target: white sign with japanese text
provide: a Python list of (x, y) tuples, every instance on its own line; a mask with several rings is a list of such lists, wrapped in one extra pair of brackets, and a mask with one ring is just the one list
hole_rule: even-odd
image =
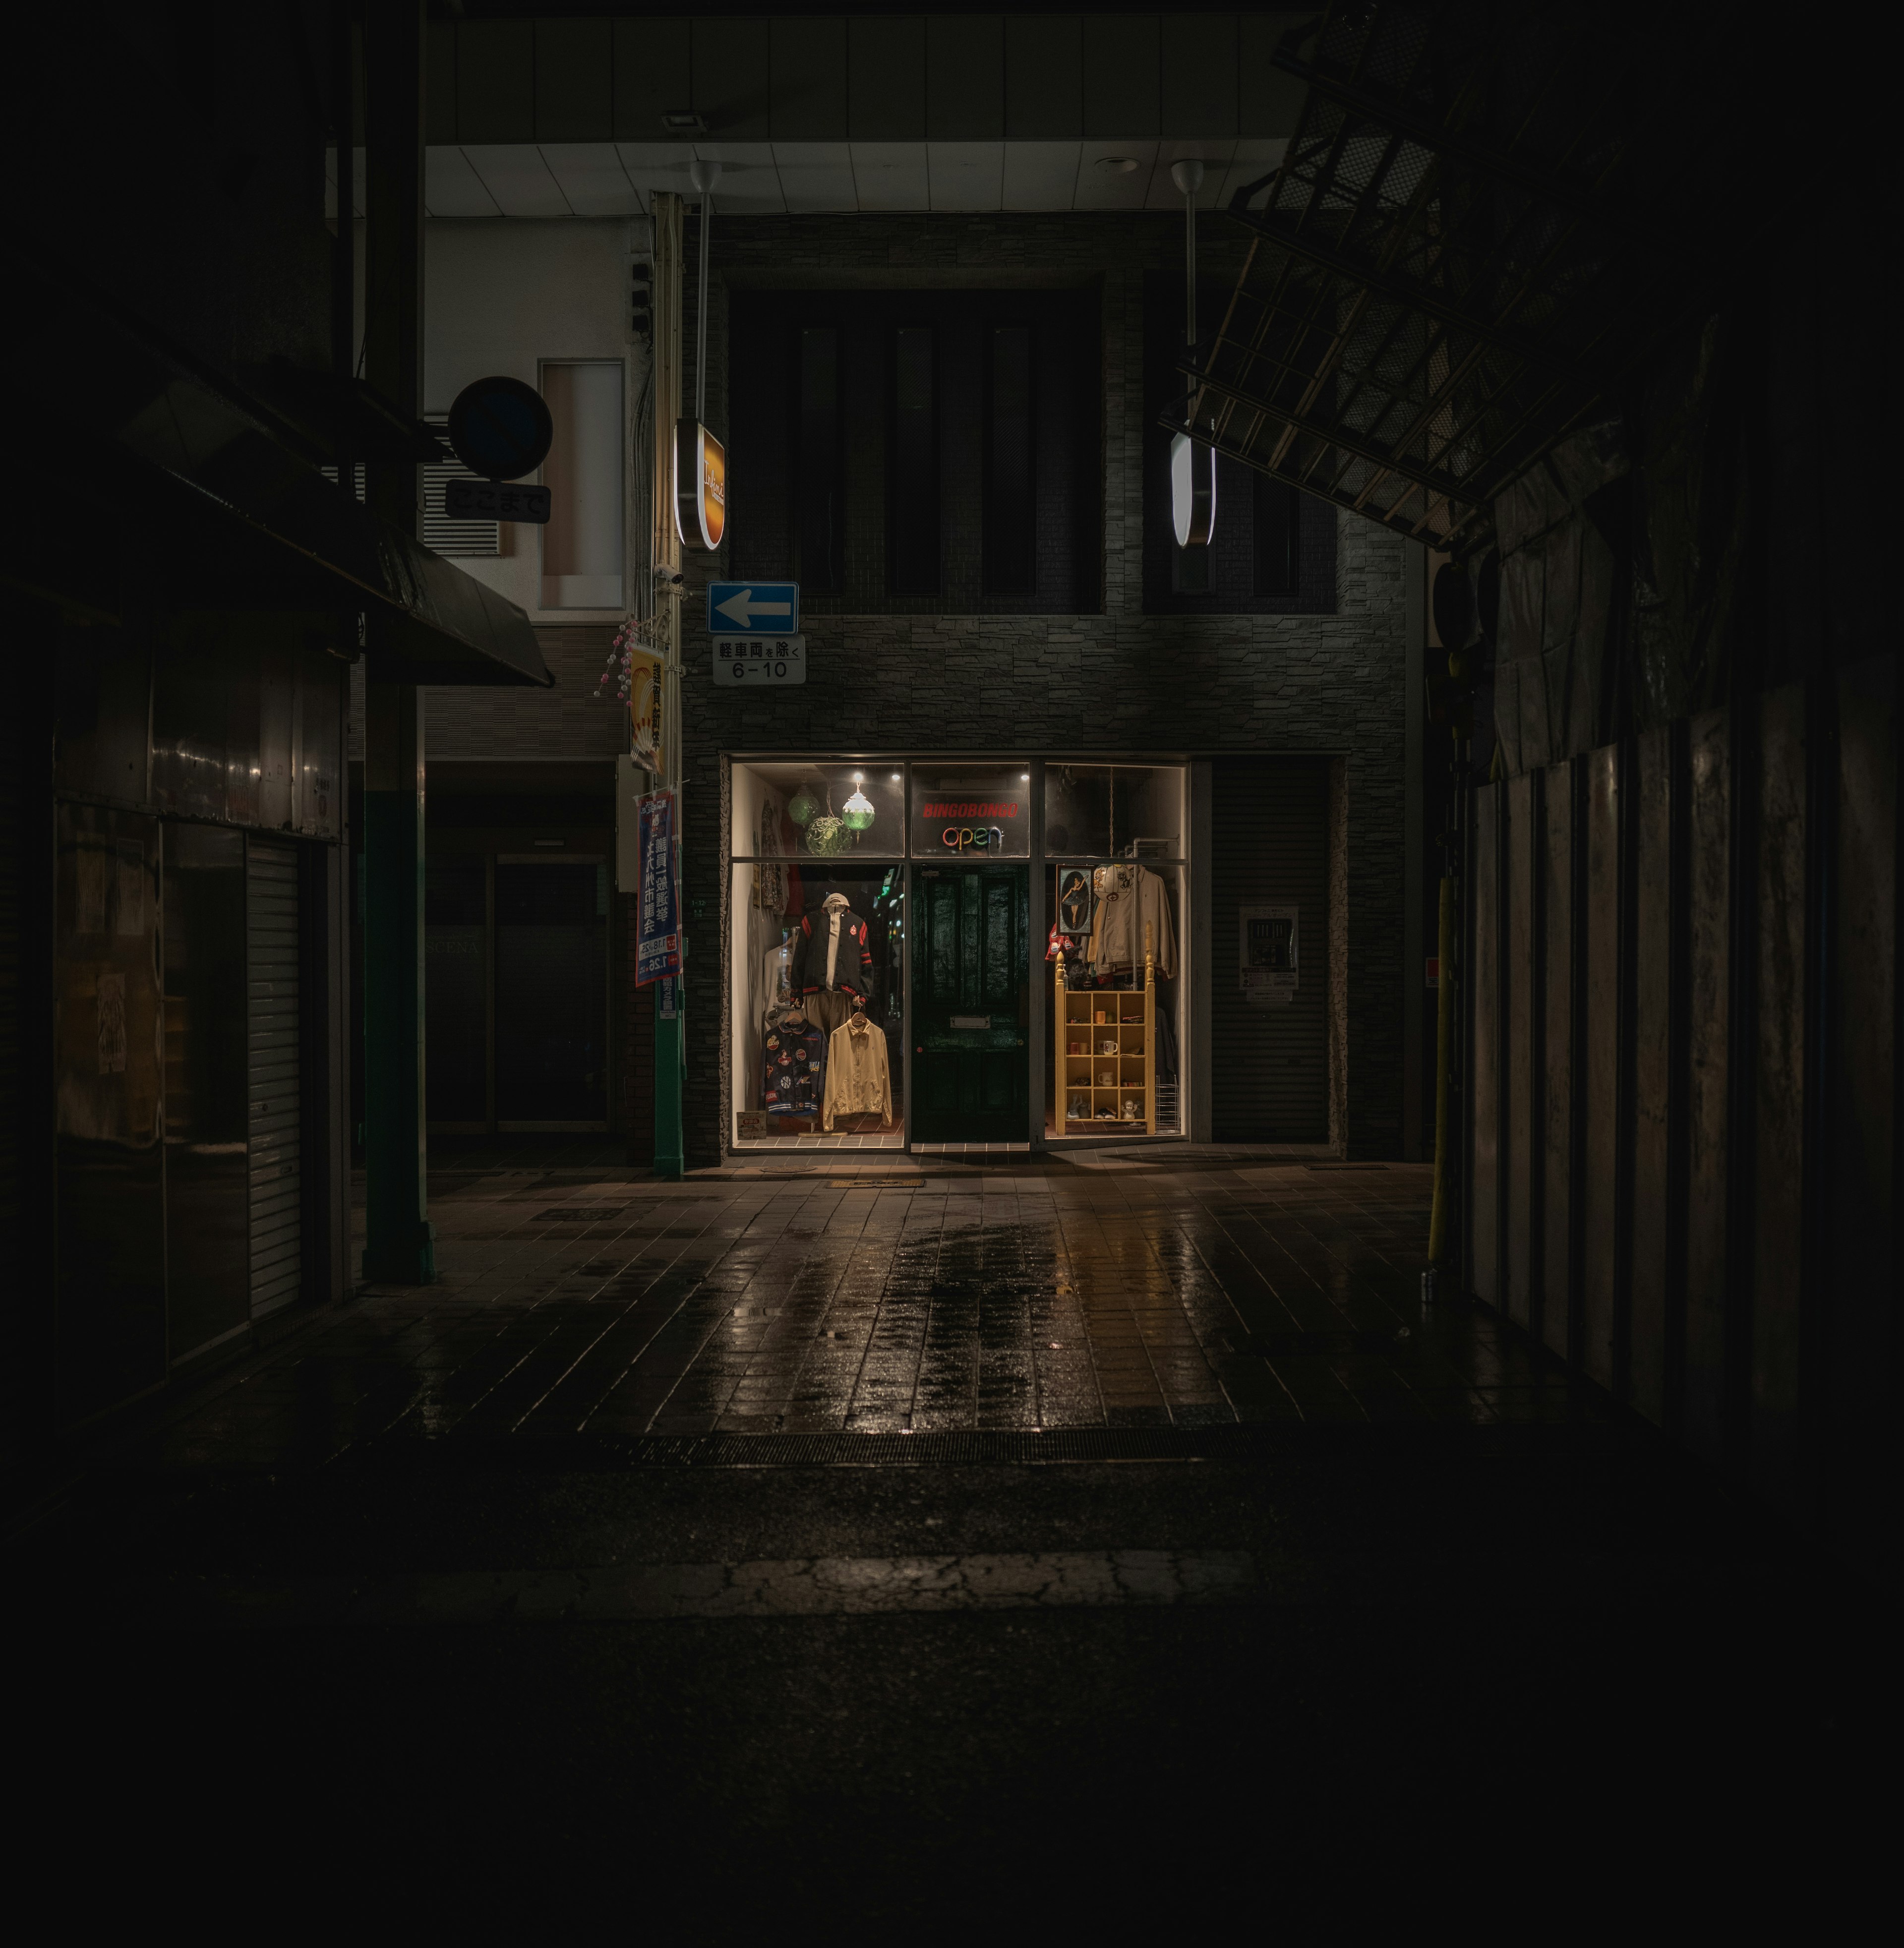
[(787, 636), (716, 637), (711, 639), (711, 662), (717, 684), (730, 687), (739, 684), (803, 684), (806, 680), (805, 637), (803, 634)]

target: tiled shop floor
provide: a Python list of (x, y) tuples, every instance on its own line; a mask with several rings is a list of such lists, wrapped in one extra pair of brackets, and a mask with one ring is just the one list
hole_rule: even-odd
[(790, 1434), (1190, 1427), (1263, 1421), (1484, 1421), (1553, 1418), (1580, 1410), (1524, 1341), (1471, 1306), (1423, 1307), (1419, 1286), (1431, 1176), (1425, 1166), (1349, 1165), (1182, 1146), (975, 1160), (890, 1157), (844, 1164), (744, 1165), (669, 1184), (600, 1160), (603, 1152), (468, 1154), (432, 1176), (439, 1281), (429, 1288), (369, 1287), (155, 1437), (172, 1457), (265, 1463), (414, 1435)]

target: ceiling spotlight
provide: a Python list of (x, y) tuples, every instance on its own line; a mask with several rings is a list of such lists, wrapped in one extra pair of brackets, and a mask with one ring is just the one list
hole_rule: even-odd
[(698, 111), (684, 110), (664, 112), (660, 118), (662, 127), (668, 134), (677, 137), (700, 135), (706, 133), (705, 117)]
[(1111, 156), (1099, 158), (1096, 166), (1105, 173), (1114, 175), (1127, 175), (1137, 171), (1140, 166), (1137, 159), (1127, 157)]
[(891, 774), (892, 782), (901, 782), (902, 779), (902, 773), (895, 773)]

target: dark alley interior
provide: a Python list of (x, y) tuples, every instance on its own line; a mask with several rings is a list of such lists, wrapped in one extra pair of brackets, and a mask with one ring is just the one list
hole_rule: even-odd
[(1255, 1933), (1298, 1942), (1769, 1931), (1848, 1940), (1882, 1912), (1899, 1714), (1899, 679), (1879, 468), (1891, 442), (1877, 67), (1856, 23), (1414, 0), (1217, 9), (683, 8), (665, 0), (117, 0), (25, 13), (14, 34), (7, 333), (31, 441), (0, 564), (11, 662), (0, 764), (0, 1537), (20, 1594), (14, 1924), (450, 1933)]

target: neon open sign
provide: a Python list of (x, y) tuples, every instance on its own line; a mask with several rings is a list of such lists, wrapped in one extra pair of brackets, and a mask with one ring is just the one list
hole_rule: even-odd
[(1028, 852), (1029, 805), (1026, 798), (1012, 793), (1012, 780), (997, 776), (937, 780), (914, 798), (911, 811), (913, 843), (919, 853), (982, 854), (988, 858), (1025, 856)]

